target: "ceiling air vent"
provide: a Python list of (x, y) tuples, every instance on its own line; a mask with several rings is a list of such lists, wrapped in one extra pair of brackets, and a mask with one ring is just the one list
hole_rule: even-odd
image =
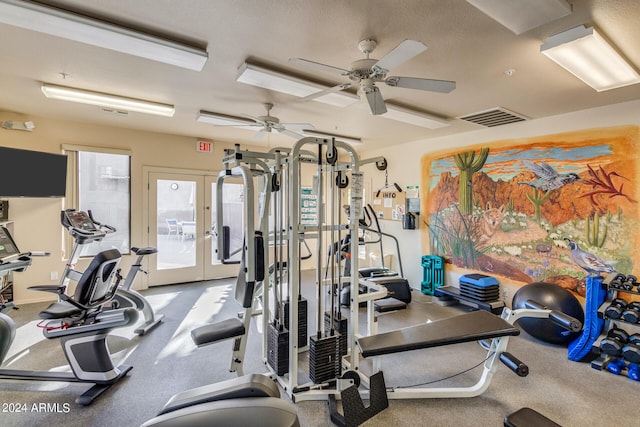
[(494, 127), (514, 123), (527, 120), (526, 117), (499, 107), (459, 117), (459, 119), (484, 126), (489, 127)]

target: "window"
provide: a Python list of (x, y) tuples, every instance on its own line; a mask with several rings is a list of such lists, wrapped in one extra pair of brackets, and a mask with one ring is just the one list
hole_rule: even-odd
[[(127, 151), (105, 149), (100, 151), (87, 147), (64, 147), (69, 159), (71, 182), (71, 187), (65, 202), (67, 209), (73, 208), (79, 210), (91, 212), (96, 221), (114, 227), (116, 232), (108, 234), (103, 240), (85, 245), (80, 252), (81, 256), (93, 256), (103, 250), (114, 248), (123, 253), (129, 253), (130, 242), (130, 155)], [(74, 245), (71, 238), (68, 245)], [(70, 246), (67, 253), (70, 253)]]

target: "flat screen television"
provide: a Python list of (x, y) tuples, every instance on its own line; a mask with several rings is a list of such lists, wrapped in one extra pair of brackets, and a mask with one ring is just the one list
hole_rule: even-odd
[(63, 155), (4, 147), (0, 147), (0, 197), (64, 197), (66, 188), (67, 166), (67, 156)]

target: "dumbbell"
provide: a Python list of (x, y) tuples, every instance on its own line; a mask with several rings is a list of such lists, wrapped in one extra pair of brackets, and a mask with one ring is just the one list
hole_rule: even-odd
[(622, 282), (626, 281), (626, 276), (622, 274), (618, 273), (611, 273), (616, 275), (612, 278), (609, 278), (612, 276), (610, 276), (606, 279), (608, 283), (610, 288), (619, 289), (622, 287)]
[(606, 364), (605, 369), (611, 373), (618, 375), (626, 368), (626, 364), (622, 359), (618, 358), (617, 358), (610, 361)]
[(637, 280), (636, 276), (632, 275), (627, 275), (624, 280), (621, 284), (621, 289), (628, 291), (631, 291), (636, 284), (637, 284)]
[(640, 333), (635, 333), (629, 337), (626, 344), (622, 347), (621, 352), (622, 357), (629, 362), (636, 364), (640, 364)]
[(628, 365), (628, 370), (627, 374), (629, 378), (635, 381), (640, 381), (640, 366), (637, 364), (632, 363)]
[(627, 322), (633, 323), (637, 323), (640, 319), (640, 302), (635, 301), (628, 304), (628, 306), (624, 310), (622, 314), (622, 318)]
[(612, 356), (617, 356), (621, 355), (623, 347), (628, 343), (629, 338), (629, 334), (625, 331), (621, 329), (617, 328), (613, 328), (608, 331), (607, 336), (600, 341), (600, 349), (602, 353)]
[(627, 307), (627, 302), (620, 298), (614, 298), (611, 302), (609, 306), (605, 310), (605, 315), (609, 318), (614, 319), (618, 319), (622, 316), (623, 312)]

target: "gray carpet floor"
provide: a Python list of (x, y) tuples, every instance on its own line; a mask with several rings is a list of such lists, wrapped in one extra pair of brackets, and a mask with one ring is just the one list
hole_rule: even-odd
[[(242, 309), (233, 298), (233, 280), (213, 281), (158, 287), (144, 293), (157, 311), (165, 315), (162, 325), (141, 337), (134, 335), (134, 327), (115, 329), (109, 338), (109, 347), (117, 363), (126, 363), (134, 367), (127, 377), (114, 386), (89, 407), (74, 404), (75, 397), (90, 386), (76, 383), (37, 382), (0, 380), (0, 426), (125, 426), (138, 426), (155, 415), (173, 394), (192, 388), (235, 377), (228, 371), (232, 341), (226, 341), (198, 349), (191, 341), (190, 330), (201, 325), (235, 316)], [(457, 399), (390, 400), (390, 407), (367, 422), (364, 426), (501, 426), (504, 416), (526, 406), (533, 408), (563, 426), (634, 426), (640, 424), (638, 407), (640, 384), (623, 377), (592, 369), (589, 364), (568, 361), (566, 348), (540, 342), (524, 333), (509, 340), (509, 351), (529, 366), (530, 376), (521, 379), (500, 363), (488, 391), (478, 397)], [(481, 367), (453, 376), (481, 363), (487, 353), (476, 343), (467, 343), (386, 356), (383, 363), (387, 386), (405, 386), (442, 380), (430, 386), (469, 385), (475, 383), (481, 372)], [(45, 340), (36, 325), (37, 314), (47, 304), (32, 304), (10, 313), (18, 328), (15, 341), (3, 366), (11, 369), (66, 370), (66, 362), (58, 340)], [(379, 328), (382, 332), (460, 314), (464, 307), (442, 307), (415, 290), (408, 309), (379, 317)], [(331, 426), (326, 401), (304, 401), (297, 404), (301, 426)], [(261, 337), (253, 321), (245, 363), (245, 373), (265, 373), (266, 369), (261, 359)], [(312, 303), (315, 299), (313, 282), (305, 279), (303, 293)], [(310, 314), (309, 333), (315, 332), (315, 315)]]

